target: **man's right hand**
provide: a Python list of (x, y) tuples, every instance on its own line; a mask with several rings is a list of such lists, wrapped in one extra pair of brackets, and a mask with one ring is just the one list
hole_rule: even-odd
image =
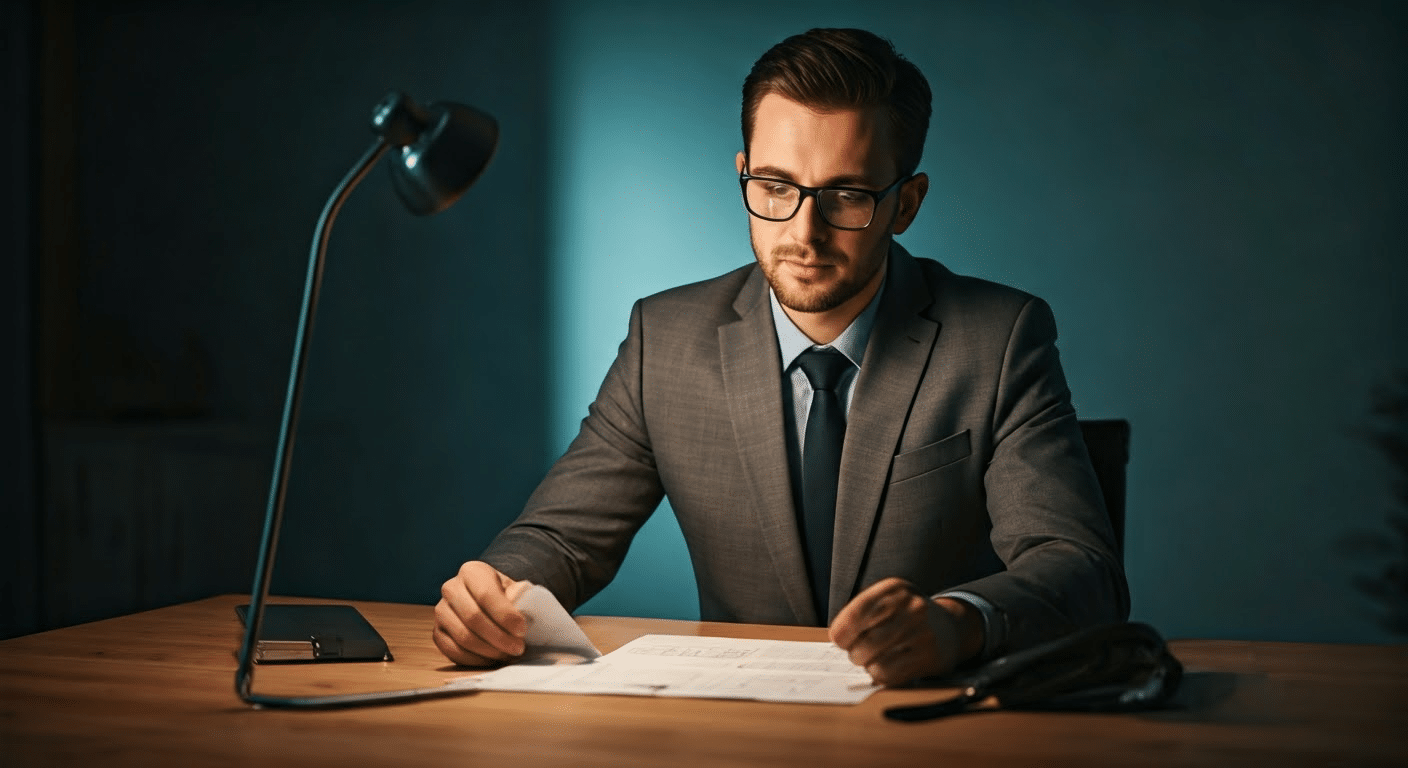
[(442, 597), (435, 609), (434, 643), (446, 657), (456, 664), (480, 667), (497, 665), (522, 655), (525, 649), (524, 638), (528, 622), (513, 602), (530, 584), (524, 581), (515, 581), (483, 561), (470, 561), (463, 564), (456, 575), (442, 585)]

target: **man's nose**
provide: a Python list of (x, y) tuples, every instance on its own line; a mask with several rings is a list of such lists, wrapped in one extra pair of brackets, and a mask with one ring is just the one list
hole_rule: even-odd
[(803, 199), (797, 212), (791, 221), (793, 235), (800, 242), (809, 243), (823, 241), (828, 234), (830, 227), (822, 217), (819, 207), (817, 197), (813, 195)]

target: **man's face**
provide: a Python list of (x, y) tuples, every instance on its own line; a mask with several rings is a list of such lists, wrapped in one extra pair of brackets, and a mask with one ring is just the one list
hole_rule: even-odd
[[(751, 243), (758, 262), (781, 303), (796, 319), (796, 313), (836, 314), (850, 321), (873, 297), (881, 282), (891, 237), (909, 226), (923, 193), (913, 181), (881, 200), (869, 226), (862, 230), (840, 230), (826, 223), (818, 212), (815, 197), (806, 198), (793, 218), (778, 223), (749, 215)], [(776, 94), (766, 94), (758, 104), (748, 154), (739, 153), (736, 159), (738, 170), (812, 187), (845, 186), (881, 191), (898, 178), (891, 126), (882, 110), (842, 110), (822, 113)]]

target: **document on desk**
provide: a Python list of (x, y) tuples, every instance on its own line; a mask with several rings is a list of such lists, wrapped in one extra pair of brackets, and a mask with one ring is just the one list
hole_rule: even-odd
[(519, 663), (450, 684), (489, 690), (739, 699), (796, 703), (857, 704), (879, 688), (864, 670), (850, 662), (844, 652), (830, 643), (665, 635), (645, 635), (595, 660), (572, 664)]
[(878, 688), (863, 669), (852, 664), (845, 653), (830, 643), (661, 635), (646, 635), (603, 657), (551, 592), (542, 586), (520, 581), (508, 594), (528, 620), (525, 654), (518, 662), (490, 672), (454, 679), (448, 686), (489, 690), (739, 699), (803, 703), (856, 704)]

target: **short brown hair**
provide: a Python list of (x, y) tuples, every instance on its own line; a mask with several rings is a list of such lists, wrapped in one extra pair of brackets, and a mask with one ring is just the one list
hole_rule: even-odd
[(926, 79), (916, 66), (899, 54), (889, 41), (870, 32), (857, 29), (813, 29), (776, 44), (759, 58), (743, 84), (742, 128), (745, 150), (749, 147), (757, 105), (770, 92), (816, 109), (862, 109), (885, 106), (895, 132), (897, 148), (896, 164), (902, 176), (912, 175), (920, 162), (931, 113), (931, 92)]

